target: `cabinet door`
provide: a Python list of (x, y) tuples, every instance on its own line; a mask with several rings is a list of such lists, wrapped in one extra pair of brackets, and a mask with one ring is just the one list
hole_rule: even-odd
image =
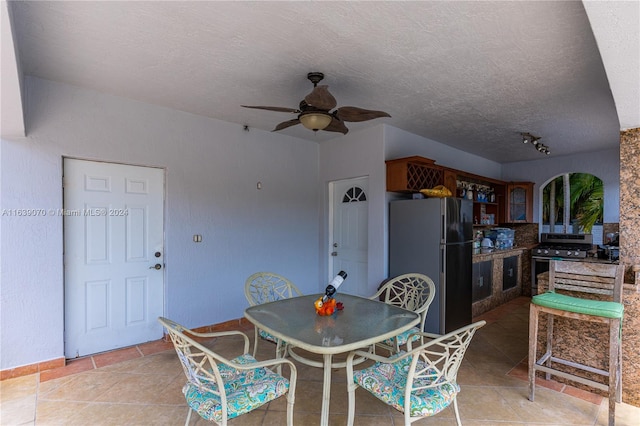
[(434, 160), (417, 156), (409, 157), (386, 161), (387, 187), (387, 191), (391, 192), (412, 193), (418, 192), (422, 189), (432, 188), (443, 184), (443, 168), (435, 165)]
[(507, 201), (506, 205), (507, 211), (507, 222), (512, 223), (531, 223), (533, 220), (533, 211), (532, 207), (533, 193), (533, 183), (527, 182), (523, 182), (521, 183), (509, 183), (507, 186)]
[(518, 260), (519, 256), (511, 256), (503, 259), (503, 291), (517, 286), (518, 282)]
[(473, 282), (472, 293), (472, 301), (475, 302), (491, 296), (492, 292), (492, 261), (487, 261), (479, 262), (473, 264), (473, 273), (472, 278)]

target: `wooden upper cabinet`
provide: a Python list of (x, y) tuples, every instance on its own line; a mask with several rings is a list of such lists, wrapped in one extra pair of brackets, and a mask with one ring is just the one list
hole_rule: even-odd
[(386, 161), (386, 172), (387, 192), (415, 193), (423, 189), (429, 189), (439, 185), (443, 185), (450, 190), (454, 197), (464, 197), (473, 200), (474, 225), (479, 227), (486, 226), (494, 226), (501, 223), (523, 223), (532, 222), (533, 218), (532, 210), (533, 188), (533, 182), (508, 182), (442, 166), (436, 165), (434, 160), (418, 156), (412, 156)]
[(507, 182), (506, 205), (506, 222), (511, 223), (529, 223), (533, 222), (533, 182)]
[(418, 156), (409, 157), (386, 161), (386, 169), (387, 191), (392, 192), (412, 193), (420, 191), (422, 189), (429, 189), (443, 184), (443, 167), (435, 165), (434, 160)]
[(451, 170), (445, 169), (444, 172), (444, 178), (443, 185), (452, 193), (454, 197), (459, 197), (458, 192), (457, 183), (458, 181), (456, 172)]

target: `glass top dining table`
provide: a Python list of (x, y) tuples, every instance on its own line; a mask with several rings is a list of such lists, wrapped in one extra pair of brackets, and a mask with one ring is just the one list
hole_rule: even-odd
[[(344, 305), (344, 309), (330, 316), (320, 316), (315, 313), (314, 303), (321, 295), (317, 294), (284, 299), (249, 307), (245, 311), (245, 317), (256, 326), (287, 342), (290, 355), (295, 359), (308, 365), (322, 367), (324, 371), (321, 425), (328, 425), (332, 368), (340, 367), (344, 364), (333, 364), (333, 355), (367, 347), (410, 329), (421, 321), (419, 315), (411, 311), (375, 300), (347, 294), (340, 293), (335, 298)], [(296, 347), (312, 353), (324, 355), (322, 363), (308, 359), (295, 352)]]

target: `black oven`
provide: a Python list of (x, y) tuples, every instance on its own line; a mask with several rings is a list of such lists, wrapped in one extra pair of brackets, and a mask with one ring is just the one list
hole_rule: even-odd
[(591, 234), (570, 234), (548, 233), (542, 233), (540, 237), (540, 243), (532, 249), (531, 266), (532, 275), (531, 282), (531, 291), (532, 295), (538, 294), (538, 275), (549, 270), (549, 261), (553, 259), (569, 261), (584, 261), (587, 256), (588, 251), (593, 249), (593, 238)]

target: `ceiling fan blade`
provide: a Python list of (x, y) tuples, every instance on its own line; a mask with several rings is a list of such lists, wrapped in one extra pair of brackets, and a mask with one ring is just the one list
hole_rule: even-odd
[(370, 110), (360, 108), (356, 107), (347, 106), (345, 107), (338, 108), (336, 112), (337, 116), (340, 120), (352, 122), (358, 122), (370, 120), (377, 118), (386, 117), (392, 117), (387, 113), (382, 111)]
[(342, 121), (334, 117), (331, 122), (327, 127), (323, 129), (324, 131), (339, 132), (345, 134), (347, 134), (349, 130), (347, 128)]
[(273, 131), (277, 131), (290, 127), (294, 125), (300, 124), (299, 118), (298, 120), (297, 118), (295, 119), (289, 120), (278, 124)]
[(337, 105), (337, 100), (333, 97), (328, 90), (328, 86), (325, 85), (315, 86), (312, 92), (308, 94), (305, 98), (307, 104), (321, 110), (329, 111)]
[(298, 114), (302, 112), (297, 109), (288, 108), (284, 107), (262, 106), (251, 106), (241, 105), (242, 107), (256, 109), (270, 110), (271, 111), (284, 112)]

